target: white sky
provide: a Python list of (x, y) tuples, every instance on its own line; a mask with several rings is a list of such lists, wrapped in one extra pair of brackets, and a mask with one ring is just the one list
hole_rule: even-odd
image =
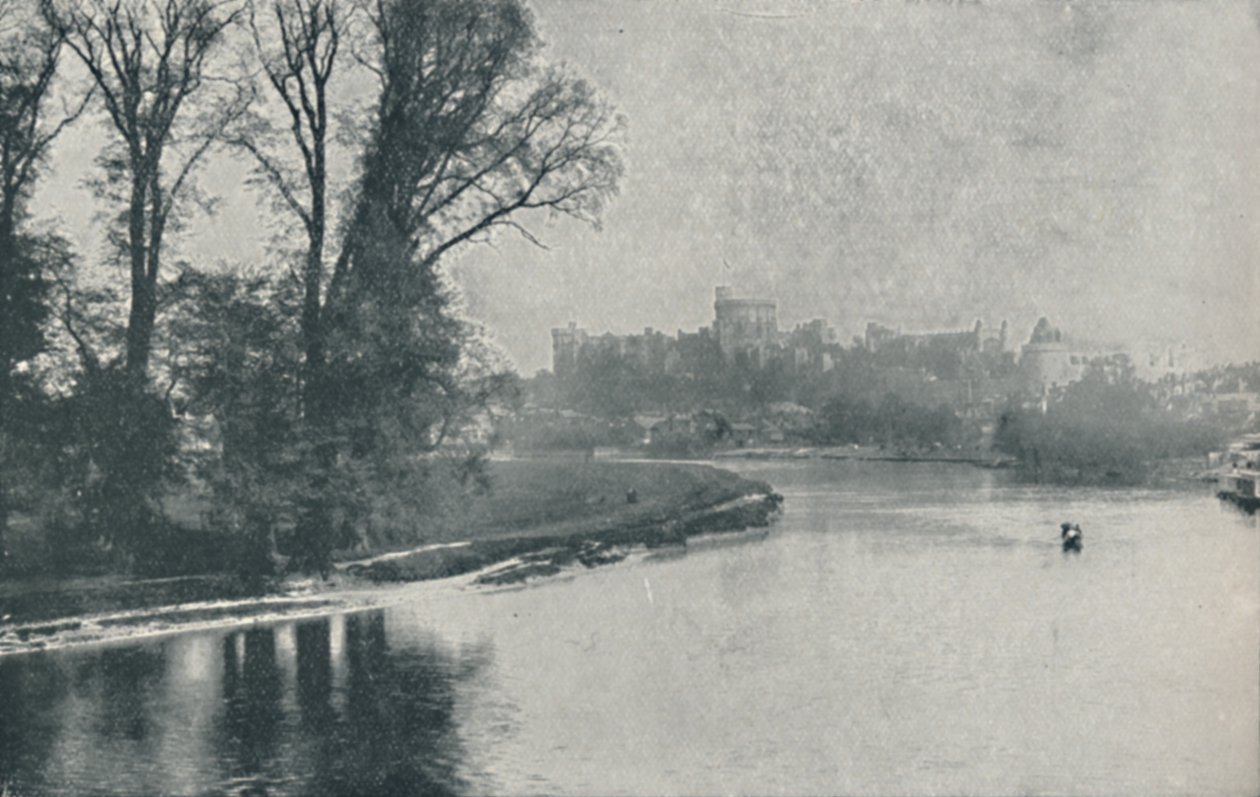
[[(535, 0), (550, 57), (565, 60), (598, 84), (628, 118), (627, 178), (599, 233), (566, 221), (537, 225), (549, 252), (512, 240), (465, 252), (452, 267), (469, 306), (525, 374), (550, 365), (550, 328), (572, 320), (596, 332), (692, 329), (709, 323), (715, 283), (777, 298), (784, 325), (823, 316), (848, 336), (860, 333), (869, 319), (913, 330), (1011, 322), (1013, 335), (1024, 339), (1040, 314), (1079, 337), (1122, 343), (1189, 342), (1215, 360), (1260, 359), (1260, 33), (1251, 3), (1242, 1), (1110, 0), (1077, 3), (1001, 0)], [(239, 188), (243, 167), (219, 159), (208, 171), (208, 184), (224, 198), (218, 217), (195, 224), (183, 246), (192, 256), (256, 261), (265, 235), (255, 197)], [(91, 259), (99, 255), (88, 232), (95, 207), (78, 182), (89, 171), (103, 132), (85, 128), (61, 142), (38, 202), (60, 213)]]

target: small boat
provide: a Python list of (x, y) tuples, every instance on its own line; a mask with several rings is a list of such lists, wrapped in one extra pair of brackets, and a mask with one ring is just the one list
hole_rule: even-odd
[(1227, 489), (1218, 492), (1218, 497), (1236, 504), (1246, 511), (1253, 513), (1260, 509), (1260, 470), (1256, 462), (1252, 461), (1231, 471), (1225, 478)]
[(1083, 548), (1083, 534), (1078, 524), (1064, 523), (1061, 526), (1061, 535), (1063, 552), (1081, 552)]

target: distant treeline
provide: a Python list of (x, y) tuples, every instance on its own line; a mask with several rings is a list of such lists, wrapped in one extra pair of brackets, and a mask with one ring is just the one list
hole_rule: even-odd
[[(541, 406), (571, 409), (597, 417), (618, 418), (644, 412), (687, 412), (699, 407), (717, 407), (729, 415), (752, 414), (775, 402), (790, 402), (817, 409), (834, 396), (841, 394), (878, 405), (887, 393), (895, 392), (908, 403), (937, 406), (941, 386), (959, 384), (947, 381), (923, 381), (917, 371), (885, 367), (877, 355), (856, 344), (847, 348), (836, 348), (830, 370), (796, 370), (781, 358), (760, 366), (740, 357), (728, 362), (718, 357), (694, 373), (670, 373), (648, 367), (609, 351), (585, 363), (581, 372), (559, 376), (542, 372), (525, 385), (530, 401)], [(950, 370), (955, 373), (963, 366), (954, 361)]]
[[(1198, 413), (1192, 396), (1171, 393), (1168, 379), (1151, 385), (1135, 379), (1131, 369), (1097, 367), (1067, 388), (1043, 397), (1012, 391), (997, 419), (962, 417), (949, 404), (923, 404), (890, 391), (872, 399), (870, 385), (878, 384), (865, 353), (855, 349), (831, 374), (794, 374), (772, 369), (758, 371), (738, 366), (700, 378), (645, 372), (630, 363), (610, 359), (578, 377), (535, 379), (529, 389), (533, 398), (590, 412), (577, 428), (563, 423), (533, 433), (532, 439), (557, 448), (572, 443), (625, 446), (634, 433), (626, 431), (626, 419), (635, 409), (667, 407), (685, 416), (693, 407), (706, 407), (708, 415), (722, 418), (721, 423), (705, 422), (688, 431), (669, 430), (652, 436), (648, 449), (662, 455), (697, 456), (736, 443), (729, 423), (744, 417), (772, 421), (773, 402), (796, 400), (815, 411), (808, 423), (782, 426), (783, 443), (803, 445), (877, 445), (913, 450), (989, 446), (1015, 457), (1023, 474), (1038, 480), (1083, 483), (1136, 483), (1146, 479), (1161, 460), (1200, 456), (1222, 447), (1236, 426), (1229, 419)], [(1197, 377), (1228, 391), (1260, 386), (1260, 364), (1218, 368)], [(992, 438), (983, 428), (992, 423)]]
[(1094, 372), (1068, 387), (1062, 396), (1042, 408), (1011, 404), (1000, 416), (995, 438), (995, 447), (1018, 458), (1021, 470), (1029, 477), (1046, 481), (1098, 484), (1136, 484), (1146, 479), (1160, 460), (1198, 456), (1223, 447), (1227, 436), (1225, 430), (1207, 419), (1187, 419), (1168, 410), (1155, 400), (1150, 386), (1130, 379), (1110, 380)]
[(963, 442), (965, 431), (964, 423), (949, 406), (928, 407), (906, 401), (894, 393), (886, 393), (878, 403), (872, 403), (863, 398), (840, 394), (830, 399), (822, 406), (814, 432), (814, 437), (819, 443), (834, 444), (876, 444), (920, 447), (953, 446)]
[[(871, 444), (921, 448), (959, 445), (975, 433), (974, 424), (970, 427), (947, 406), (925, 407), (888, 392), (876, 403), (841, 393), (826, 400), (820, 412), (775, 427), (773, 418), (768, 420), (786, 442), (805, 445)], [(541, 418), (514, 423), (505, 428), (505, 436), (520, 449), (553, 450), (586, 449), (603, 446), (637, 446), (648, 436), (647, 450), (660, 455), (697, 456), (739, 444), (744, 440), (729, 416), (718, 410), (708, 409), (684, 415), (694, 420), (684, 428), (670, 428), (669, 423), (650, 432), (626, 418), (599, 418), (594, 416)], [(764, 433), (765, 427), (753, 430), (754, 441)]]

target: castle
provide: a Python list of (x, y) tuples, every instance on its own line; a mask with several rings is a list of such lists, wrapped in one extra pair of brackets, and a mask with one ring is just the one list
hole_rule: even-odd
[[(764, 298), (737, 297), (729, 286), (715, 288), (713, 325), (689, 334), (680, 330), (675, 337), (646, 327), (641, 335), (592, 335), (573, 324), (552, 330), (553, 372), (561, 378), (580, 373), (595, 363), (610, 358), (633, 363), (648, 372), (693, 376), (736, 365), (761, 371), (774, 364), (796, 374), (830, 372), (845, 350), (838, 341), (834, 328), (819, 318), (796, 326), (792, 331), (779, 330), (776, 301)], [(937, 378), (952, 379), (965, 375), (990, 375), (1013, 364), (1013, 356), (1007, 349), (1007, 326), (1004, 321), (997, 333), (989, 333), (979, 320), (970, 331), (906, 335), (875, 323), (868, 324), (862, 346), (876, 366), (932, 372)]]
[(680, 330), (674, 336), (646, 327), (641, 335), (591, 334), (573, 324), (552, 330), (553, 373), (561, 379), (609, 372), (599, 369), (631, 367), (643, 376), (664, 375), (701, 380), (719, 379), (737, 372), (773, 372), (784, 377), (824, 376), (841, 382), (846, 390), (876, 398), (891, 393), (925, 406), (949, 405), (957, 410), (984, 414), (1011, 396), (1043, 397), (1080, 379), (1092, 367), (1114, 375), (1127, 372), (1152, 381), (1185, 371), (1188, 360), (1183, 351), (1168, 350), (1148, 355), (1111, 351), (1086, 351), (1065, 340), (1063, 333), (1044, 318), (1038, 321), (1025, 344), (1015, 349), (1005, 320), (994, 330), (979, 320), (968, 330), (909, 334), (871, 321), (849, 347), (839, 344), (836, 332), (825, 320), (812, 320), (787, 331), (780, 329), (776, 301), (759, 297), (738, 297), (727, 285), (715, 288), (712, 325), (690, 333)]
[(579, 373), (597, 361), (613, 358), (631, 362), (650, 372), (694, 376), (737, 364), (761, 370), (776, 361), (787, 361), (795, 372), (810, 371), (825, 372), (831, 369), (836, 341), (835, 332), (822, 320), (811, 321), (788, 333), (779, 331), (776, 302), (766, 298), (738, 298), (728, 286), (715, 288), (714, 323), (691, 334), (680, 330), (675, 337), (646, 327), (642, 334), (620, 335), (592, 335), (572, 323), (566, 328), (552, 328), (553, 371), (559, 378)]

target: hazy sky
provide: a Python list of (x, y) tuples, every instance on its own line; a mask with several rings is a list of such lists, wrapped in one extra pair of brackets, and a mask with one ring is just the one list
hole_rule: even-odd
[[(1119, 0), (1074, 3), (1003, 0), (535, 0), (550, 58), (566, 60), (600, 86), (628, 118), (627, 177), (599, 232), (565, 221), (539, 224), (548, 252), (514, 240), (465, 252), (452, 267), (469, 306), (525, 374), (550, 365), (550, 328), (573, 321), (595, 332), (692, 329), (710, 323), (714, 284), (778, 299), (781, 325), (825, 317), (847, 337), (873, 319), (913, 331), (1008, 321), (1021, 340), (1041, 314), (1076, 336), (1131, 344), (1185, 340), (1215, 359), (1260, 359), (1260, 25), (1252, 3)], [(262, 236), (252, 195), (228, 195), (218, 219), (198, 225), (188, 247), (228, 258), (252, 258)], [(100, 140), (78, 136), (59, 148), (56, 173), (46, 184), (72, 228), (91, 218), (75, 188)], [(231, 187), (240, 169), (219, 165), (212, 183)]]

